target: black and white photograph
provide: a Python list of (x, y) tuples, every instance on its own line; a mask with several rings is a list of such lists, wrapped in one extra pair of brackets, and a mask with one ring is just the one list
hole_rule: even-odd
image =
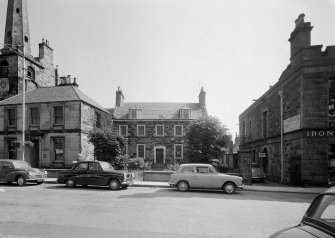
[(278, 238), (332, 238), (335, 234), (335, 0), (0, 0), (0, 238)]

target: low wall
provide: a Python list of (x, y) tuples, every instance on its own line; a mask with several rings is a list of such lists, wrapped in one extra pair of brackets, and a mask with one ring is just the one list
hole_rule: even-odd
[(175, 173), (172, 171), (143, 171), (143, 181), (156, 181), (167, 182), (170, 178), (172, 173)]

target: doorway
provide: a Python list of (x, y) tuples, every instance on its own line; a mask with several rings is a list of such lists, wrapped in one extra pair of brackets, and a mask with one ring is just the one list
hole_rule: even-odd
[(33, 143), (31, 147), (26, 146), (25, 149), (26, 147), (25, 153), (26, 151), (26, 161), (29, 162), (32, 167), (37, 168), (38, 168), (40, 164), (39, 163), (39, 140), (31, 140), (32, 144)]

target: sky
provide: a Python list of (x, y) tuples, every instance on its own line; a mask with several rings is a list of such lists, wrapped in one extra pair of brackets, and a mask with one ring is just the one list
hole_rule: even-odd
[[(197, 102), (201, 87), (206, 91), (206, 105), (208, 114), (219, 118), (233, 136), (238, 132), (239, 115), (268, 90), (270, 86), (275, 84), (283, 71), (290, 62), (290, 45), (288, 40), (295, 26), (295, 21), (300, 13), (305, 13), (305, 22), (310, 22), (314, 27), (312, 31), (312, 45), (321, 45), (326, 46), (335, 45), (335, 0), (28, 0), (28, 10), (32, 55), (38, 57), (38, 45), (43, 38), (48, 40), (50, 46), (54, 51), (54, 64), (58, 65), (60, 76), (70, 75), (77, 78), (80, 90), (105, 108), (113, 108), (115, 104), (115, 92), (120, 85), (127, 102)], [(0, 0), (0, 43), (4, 40), (7, 0)]]

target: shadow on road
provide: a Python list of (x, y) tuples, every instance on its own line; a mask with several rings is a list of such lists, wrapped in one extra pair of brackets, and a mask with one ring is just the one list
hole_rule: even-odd
[(56, 190), (61, 190), (76, 191), (76, 190), (80, 191), (85, 191), (102, 192), (109, 192), (109, 191), (113, 192), (117, 192), (125, 190), (126, 189), (112, 190), (108, 188), (110, 187), (104, 186), (83, 186), (79, 185), (73, 188), (69, 188), (64, 185), (60, 184), (58, 185), (45, 185), (44, 187), (45, 189)]
[(310, 194), (285, 193), (273, 192), (268, 192), (246, 191), (238, 191), (234, 194), (227, 194), (222, 191), (212, 190), (191, 190), (187, 192), (180, 192), (175, 189), (167, 188), (165, 189), (152, 190), (152, 192), (143, 193), (139, 193), (120, 195), (119, 199), (120, 198), (161, 198), (165, 197), (176, 198), (205, 198), (231, 200), (258, 200), (269, 201), (292, 202), (300, 203), (303, 202), (311, 202), (316, 195)]

